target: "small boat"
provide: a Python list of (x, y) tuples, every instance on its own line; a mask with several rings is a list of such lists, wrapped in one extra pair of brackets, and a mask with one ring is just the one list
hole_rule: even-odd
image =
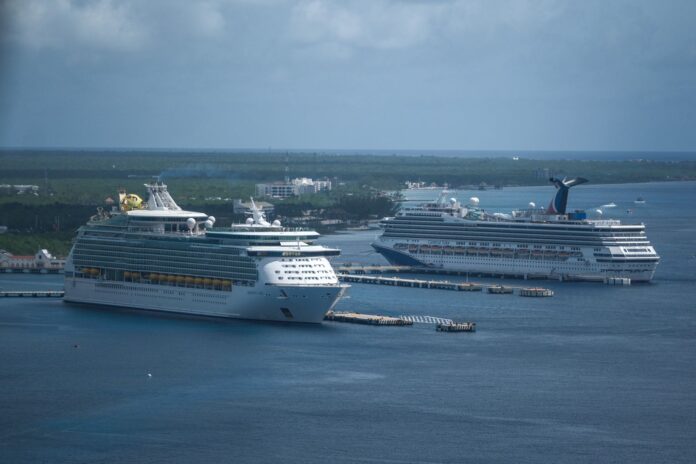
[(636, 204), (645, 204), (645, 199), (643, 197), (639, 196), (634, 202)]

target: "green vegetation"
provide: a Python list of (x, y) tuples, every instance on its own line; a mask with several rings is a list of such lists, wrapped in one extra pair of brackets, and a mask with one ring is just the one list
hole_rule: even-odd
[[(21, 201), (26, 204), (61, 202), (73, 204), (101, 204), (106, 196), (113, 195), (120, 186), (136, 193), (143, 191), (142, 184), (158, 176), (168, 183), (177, 200), (191, 204), (209, 203), (206, 198), (240, 198), (254, 194), (254, 183), (283, 179), (287, 157), (290, 177), (331, 178), (339, 182), (382, 189), (401, 189), (405, 180), (444, 183), (454, 186), (478, 184), (484, 182), (490, 185), (536, 185), (548, 182), (542, 174), (544, 169), (558, 175), (581, 175), (596, 183), (615, 183), (696, 179), (696, 161), (663, 162), (642, 160), (622, 161), (543, 160), (500, 158), (462, 158), (423, 156), (401, 156), (337, 155), (313, 153), (294, 153), (288, 156), (277, 153), (254, 153), (126, 151), (110, 152), (88, 151), (26, 151), (0, 150), (0, 184), (37, 184), (44, 190), (47, 186), (53, 193), (52, 198), (44, 194), (38, 197), (26, 196)], [(17, 199), (0, 195), (0, 203)]]
[(10, 233), (0, 234), (0, 248), (17, 255), (34, 255), (40, 248), (47, 248), (54, 256), (66, 256), (70, 249), (72, 239), (74, 234), (71, 232), (54, 232), (52, 233), (38, 233), (34, 234), (18, 233)]

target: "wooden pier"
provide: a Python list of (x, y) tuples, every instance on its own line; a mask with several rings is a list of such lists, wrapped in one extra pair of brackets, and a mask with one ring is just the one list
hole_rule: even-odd
[(65, 295), (63, 290), (45, 290), (41, 291), (33, 290), (21, 290), (19, 291), (0, 291), (0, 297), (54, 297), (61, 298)]
[(324, 318), (324, 320), (329, 321), (341, 322), (368, 325), (391, 326), (412, 326), (414, 322), (398, 318), (386, 316), (363, 314), (354, 312), (337, 312), (329, 311)]

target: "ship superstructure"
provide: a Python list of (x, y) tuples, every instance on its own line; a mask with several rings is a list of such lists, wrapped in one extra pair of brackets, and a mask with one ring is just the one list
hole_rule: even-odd
[(347, 286), (339, 283), (328, 258), (341, 252), (314, 243), (320, 235), (315, 231), (283, 227), (277, 220), (269, 224), (261, 210), (252, 203), (251, 216), (245, 223), (225, 228), (215, 227), (215, 218), (204, 213), (182, 210), (172, 198), (163, 183), (145, 184), (149, 194), (146, 202), (136, 195), (121, 193), (118, 207), (110, 212), (100, 210), (79, 230), (65, 267), (65, 301), (98, 304), (210, 316), (278, 321), (321, 322), (325, 313), (335, 305)]
[(445, 191), (437, 201), (413, 207), (403, 207), (395, 218), (384, 222), (385, 232), (371, 245), (392, 264), (433, 267), (463, 272), (565, 280), (601, 280), (612, 277), (626, 277), (635, 282), (651, 281), (660, 258), (646, 236), (644, 224), (625, 224), (613, 219), (589, 219), (585, 211), (566, 212), (568, 193), (571, 187), (587, 182), (584, 178), (552, 179), (557, 191), (548, 208), (539, 208), (531, 202), (528, 209), (514, 211), (510, 214), (489, 213), (480, 207), (478, 198), (472, 197), (467, 205), (463, 205)]

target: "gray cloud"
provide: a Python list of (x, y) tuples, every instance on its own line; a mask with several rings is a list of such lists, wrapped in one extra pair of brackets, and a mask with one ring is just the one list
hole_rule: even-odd
[(10, 0), (4, 8), (5, 23), (0, 41), (4, 57), (0, 97), (0, 145), (115, 146), (459, 148), (566, 149), (693, 149), (696, 143), (692, 128), (696, 122), (696, 34), (691, 24), (696, 8), (694, 2), (515, 0), (504, 1), (290, 0), (137, 1), (133, 0)]

